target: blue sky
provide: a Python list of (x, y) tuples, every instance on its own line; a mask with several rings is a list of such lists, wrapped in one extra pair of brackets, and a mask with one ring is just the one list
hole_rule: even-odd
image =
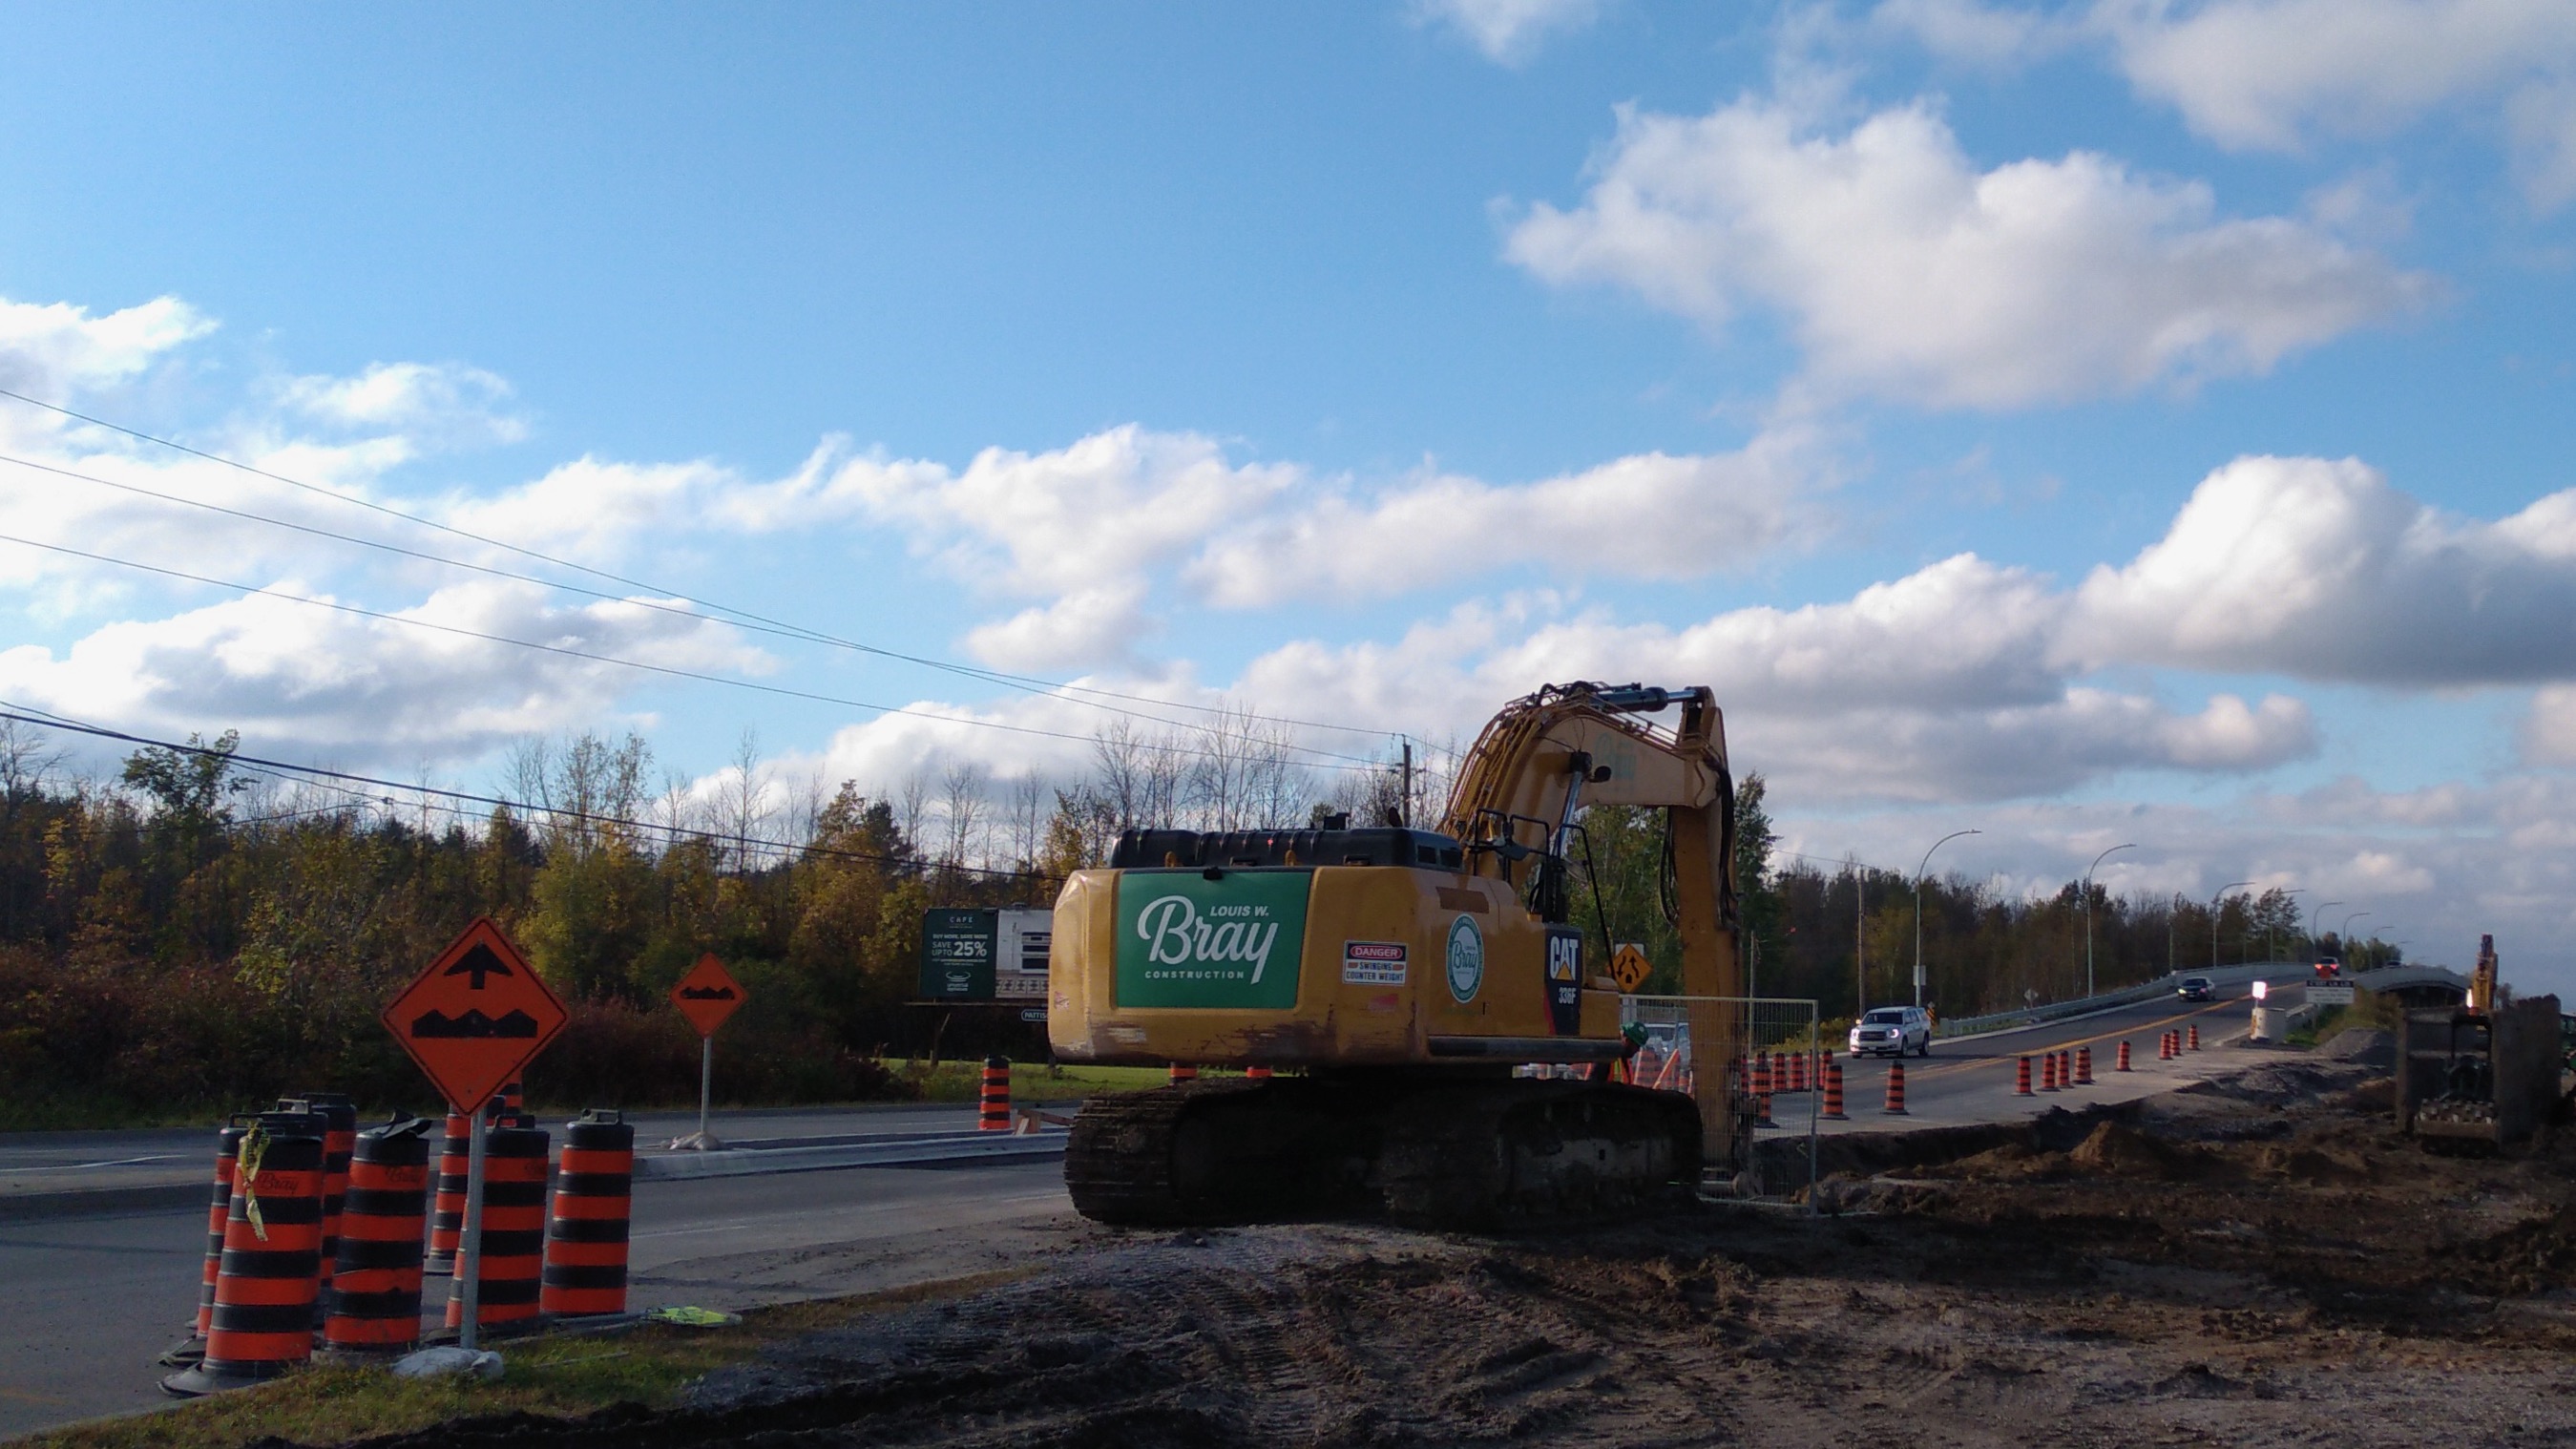
[[(2524, 980), (2575, 987), (2576, 781), (2576, 428), (2576, 13), (2533, 0), (2212, 0), (2027, 9), (1945, 0), (1734, 8), (1597, 0), (1378, 0), (1341, 6), (240, 9), (14, 6), (0, 65), (0, 386), (631, 579), (909, 653), (1383, 733), (1300, 733), (1317, 750), (1467, 735), (1502, 700), (1556, 677), (1706, 679), (1728, 706), (1739, 766), (1766, 772), (1797, 849), (1902, 867), (1948, 828), (1986, 831), (1943, 858), (2012, 889), (2052, 886), (2116, 841), (2114, 888), (2195, 893), (2247, 876), (2372, 905), (2422, 955), (2462, 960), (2491, 929)], [(670, 680), (0, 544), (0, 698), (149, 734), (238, 727), (263, 752), (481, 785), (520, 738), (632, 726), (706, 792), (754, 726), (779, 798), (817, 777), (884, 791), (959, 763), (1069, 783), (1101, 711), (867, 656), (440, 570), (2, 464), (12, 534), (238, 582), (808, 692), (1064, 732), (1062, 740)], [(0, 399), (0, 453), (516, 569), (513, 557)]]

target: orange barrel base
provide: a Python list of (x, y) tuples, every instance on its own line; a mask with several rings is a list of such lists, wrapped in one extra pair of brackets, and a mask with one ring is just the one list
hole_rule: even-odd
[(418, 1342), (423, 1270), (423, 1230), (429, 1175), (429, 1121), (411, 1118), (356, 1133), (332, 1285), (327, 1296), (324, 1341), (327, 1350), (344, 1353), (407, 1351)]
[[(548, 1135), (543, 1129), (503, 1126), (487, 1130), (478, 1272), (478, 1326), (532, 1323), (538, 1317), (543, 1254), (546, 1229)], [(449, 1329), (461, 1328), (463, 1312), (462, 1278), (453, 1276), (445, 1321)]]
[(434, 1207), (425, 1266), (427, 1273), (452, 1274), (463, 1222), (470, 1161), (471, 1116), (452, 1110), (447, 1114), (437, 1168)]
[(219, 1130), (213, 1190), (209, 1209), (207, 1247), (202, 1268), (200, 1304), (188, 1337), (164, 1352), (157, 1361), (165, 1366), (184, 1369), (201, 1361), (205, 1340), (210, 1329), (233, 1180), (240, 1143), (247, 1129), (237, 1120)]
[(1274, 1069), (1268, 1066), (1255, 1064), (1247, 1067), (1244, 1074), (1247, 1079), (1268, 1079), (1274, 1077)]
[[(318, 1114), (299, 1112), (264, 1112), (243, 1139), (204, 1357), (198, 1366), (164, 1378), (162, 1388), (175, 1396), (192, 1397), (243, 1387), (277, 1376), (310, 1357), (319, 1265), (324, 1171), (324, 1122)], [(247, 1214), (255, 1200), (262, 1220), (256, 1229)]]
[(1167, 1081), (1172, 1084), (1177, 1084), (1197, 1080), (1198, 1068), (1193, 1064), (1172, 1063), (1169, 1067)]
[(634, 1131), (618, 1111), (591, 1109), (568, 1125), (544, 1245), (540, 1310), (546, 1318), (623, 1314), (627, 1300), (627, 1274)]

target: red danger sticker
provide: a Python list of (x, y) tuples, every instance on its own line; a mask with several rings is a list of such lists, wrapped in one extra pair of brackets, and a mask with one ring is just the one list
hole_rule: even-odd
[(1364, 985), (1401, 985), (1405, 983), (1407, 968), (1407, 947), (1402, 942), (1345, 941), (1341, 978), (1345, 984)]

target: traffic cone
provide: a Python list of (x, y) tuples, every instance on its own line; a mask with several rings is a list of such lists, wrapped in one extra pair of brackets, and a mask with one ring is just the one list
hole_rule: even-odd
[(2056, 1053), (2044, 1051), (2041, 1055), (2042, 1077), (2040, 1090), (2044, 1092), (2053, 1092), (2059, 1090)]
[(2188, 1027), (2188, 1050), (2196, 1052), (2201, 1049), (2199, 1027), (2194, 1023)]
[(2115, 1071), (2124, 1073), (2132, 1071), (2131, 1056), (2131, 1043), (2124, 1038), (2118, 1044)]
[(2018, 1058), (2017, 1065), (2015, 1095), (2028, 1096), (2033, 1094), (2031, 1063), (2029, 1056), (2025, 1055)]
[(452, 1274), (462, 1229), (468, 1181), (472, 1120), (467, 1114), (451, 1110), (446, 1117), (435, 1181), (435, 1194), (425, 1272)]
[(1894, 1115), (1909, 1115), (1905, 1102), (1905, 1070), (1901, 1061), (1891, 1062), (1888, 1075), (1883, 1113)]
[(626, 1309), (634, 1129), (616, 1110), (592, 1109), (568, 1124), (545, 1237), (539, 1307), (546, 1318), (618, 1314)]
[(310, 1357), (322, 1221), (323, 1123), (316, 1115), (302, 1112), (261, 1113), (254, 1134), (246, 1134), (227, 1213), (226, 1236), (204, 1357), (198, 1366), (164, 1378), (162, 1388), (177, 1397), (192, 1397), (247, 1386), (279, 1375)]
[(2061, 1049), (2057, 1054), (2057, 1076), (2061, 1089), (2070, 1089), (2074, 1086), (2073, 1079), (2071, 1053)]
[(1841, 1063), (1828, 1057), (1823, 1064), (1823, 1106), (1820, 1116), (1823, 1120), (1848, 1120), (1844, 1108), (1844, 1077)]
[(2089, 1045), (2078, 1048), (2075, 1056), (2076, 1084), (2080, 1086), (2094, 1085), (2091, 1053)]
[(1168, 1084), (1177, 1085), (1197, 1080), (1198, 1072), (1196, 1065), (1175, 1062), (1168, 1067)]
[(423, 1231), (429, 1179), (429, 1121), (408, 1118), (354, 1134), (345, 1205), (335, 1249), (337, 1259), (324, 1328), (324, 1347), (335, 1352), (402, 1352), (416, 1345), (419, 1335), (423, 1261)]
[(1008, 1132), (1011, 1128), (1011, 1064), (1006, 1057), (990, 1056), (985, 1060), (982, 1076), (978, 1129), (989, 1132)]

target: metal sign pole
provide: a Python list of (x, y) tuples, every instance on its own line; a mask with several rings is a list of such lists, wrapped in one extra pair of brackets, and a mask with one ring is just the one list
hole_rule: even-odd
[(486, 1133), (490, 1104), (488, 1100), (475, 1108), (469, 1147), (467, 1193), (458, 1253), (455, 1261), (456, 1289), (461, 1297), (459, 1347), (471, 1352), (477, 1349), (479, 1306), (480, 1239), (485, 1179)]
[(712, 1033), (702, 1037), (701, 1103), (698, 1124), (698, 1135), (702, 1142), (708, 1138), (711, 1095), (712, 1065)]

